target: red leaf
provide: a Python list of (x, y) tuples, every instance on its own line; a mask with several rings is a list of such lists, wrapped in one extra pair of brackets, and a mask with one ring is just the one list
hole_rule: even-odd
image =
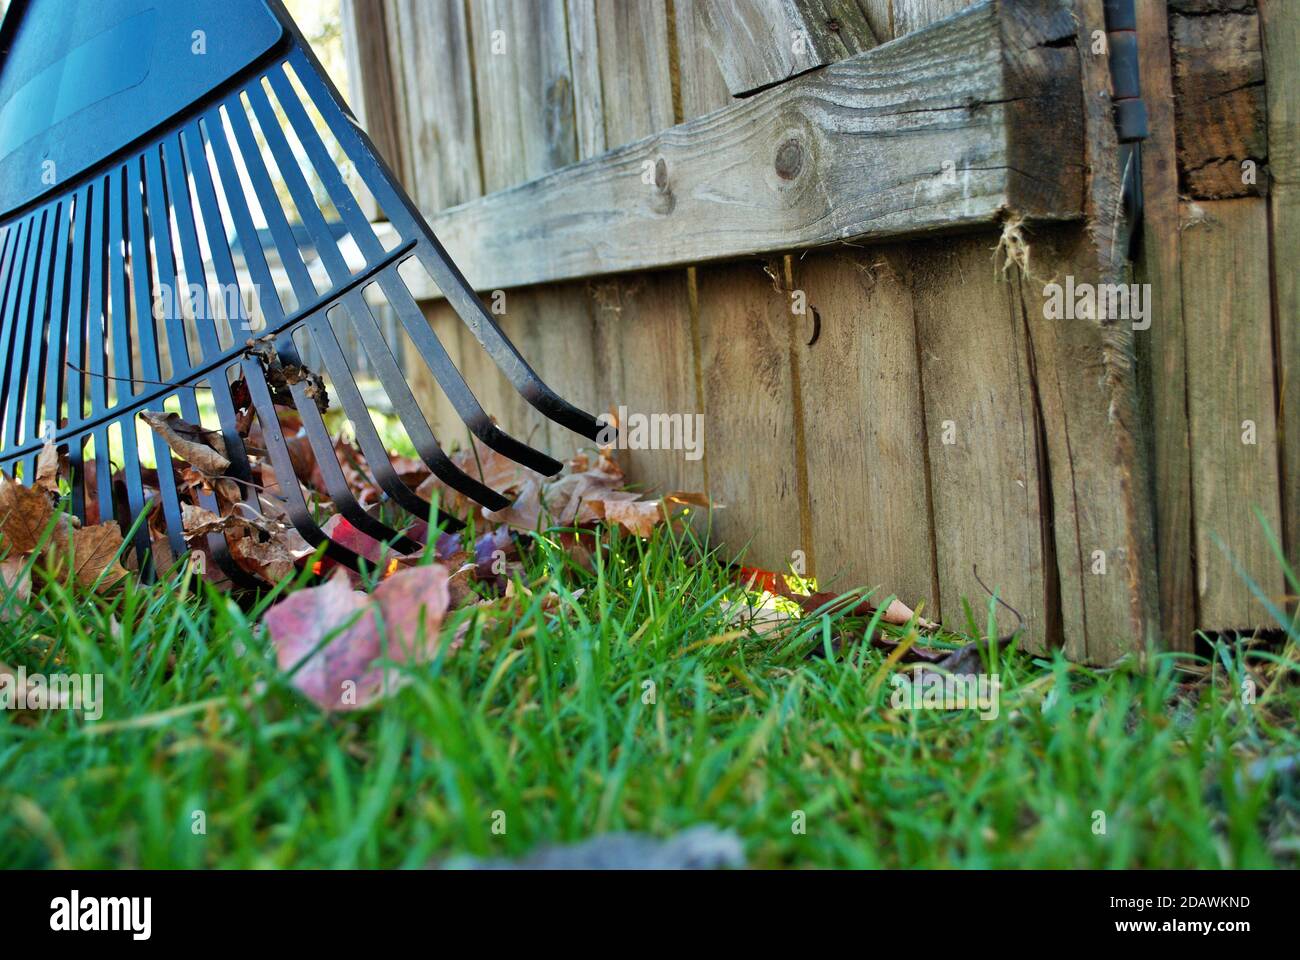
[(450, 603), (447, 569), (437, 564), (400, 570), (377, 587), (372, 597), (350, 588), (347, 578), (339, 573), (321, 586), (300, 590), (270, 608), (263, 616), (281, 669), (288, 672), (308, 657), (290, 679), (293, 684), (325, 711), (363, 710), (400, 685), (400, 674), (381, 663), (384, 658), (396, 663), (421, 663), (436, 654), (441, 623)]

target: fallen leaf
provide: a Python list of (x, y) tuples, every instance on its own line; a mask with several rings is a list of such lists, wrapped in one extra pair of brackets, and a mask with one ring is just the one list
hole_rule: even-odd
[(759, 635), (764, 635), (781, 629), (798, 619), (794, 613), (780, 607), (776, 602), (777, 596), (765, 592), (757, 604), (750, 602), (748, 598), (736, 601), (724, 601), (720, 608), (726, 618), (727, 624), (746, 628)]
[(226, 529), (233, 523), (238, 521), (233, 516), (223, 517), (210, 510), (187, 503), (183, 503), (181, 519), (183, 536), (188, 540), (220, 532)]
[(67, 454), (60, 451), (51, 438), (46, 440), (36, 464), (36, 471), (33, 486), (57, 497), (59, 493), (58, 483), (60, 476), (66, 474), (68, 462)]
[(628, 532), (641, 537), (650, 537), (655, 526), (663, 520), (663, 512), (661, 504), (657, 501), (608, 501), (598, 500), (599, 511), (607, 521), (616, 523)]
[[(123, 541), (120, 527), (115, 522), (109, 521), (100, 524), (73, 529), (71, 535), (73, 573), (78, 584), (84, 587), (90, 587), (98, 581), (98, 590), (107, 590), (127, 575), (127, 570), (118, 562), (117, 557)], [(59, 536), (55, 542), (61, 545), (67, 542), (66, 536)]]
[[(338, 573), (321, 586), (300, 590), (271, 607), (263, 617), (281, 669), (287, 672), (307, 658), (292, 676), (291, 682), (323, 710), (344, 711), (363, 709), (400, 685), (400, 674), (376, 662), (385, 657), (395, 663), (423, 663), (437, 652), (440, 628), (450, 602), (448, 570), (437, 563), (427, 566), (403, 569), (383, 581), (370, 596), (352, 589), (346, 576)], [(384, 626), (382, 633), (376, 615)]]
[[(0, 586), (7, 594), (11, 593), (14, 600), (25, 603), (30, 597), (30, 587), (31, 583), (30, 570), (24, 558), (9, 556), (0, 561)], [(0, 621), (9, 621), (17, 612), (6, 604), (0, 612)]]
[(160, 436), (171, 450), (184, 461), (209, 478), (223, 475), (230, 465), (220, 433), (187, 422), (176, 413), (151, 411), (139, 412), (140, 417)]
[(229, 542), (230, 554), (240, 568), (249, 573), (259, 577), (273, 585), (297, 575), (299, 561), (315, 553), (303, 540), (301, 548), (293, 546), (277, 536), (261, 542), (256, 536), (247, 536)]
[(6, 473), (0, 470), (0, 536), (13, 554), (27, 554), (35, 550), (52, 519), (52, 506), (49, 495), (44, 491), (24, 486), (11, 479)]

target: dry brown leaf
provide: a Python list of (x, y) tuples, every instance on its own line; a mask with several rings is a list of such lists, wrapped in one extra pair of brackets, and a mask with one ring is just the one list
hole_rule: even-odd
[(230, 467), (230, 460), (226, 457), (224, 443), (219, 432), (211, 431), (183, 420), (179, 415), (171, 412), (141, 411), (139, 415), (164, 441), (170, 449), (184, 461), (209, 478), (220, 476)]
[(52, 505), (49, 496), (46, 492), (21, 485), (0, 470), (0, 537), (12, 554), (28, 554), (35, 550), (52, 517)]
[(298, 575), (298, 561), (314, 552), (305, 542), (303, 550), (291, 548), (284, 540), (274, 537), (266, 541), (259, 541), (254, 535), (232, 541), (229, 546), (231, 555), (240, 568), (274, 585)]
[[(72, 553), (73, 572), (77, 583), (83, 587), (90, 587), (99, 581), (99, 590), (108, 590), (126, 575), (127, 571), (116, 559), (123, 542), (120, 528), (115, 522), (109, 521), (100, 524), (73, 529), (70, 536)], [(66, 532), (55, 540), (59, 547), (66, 545), (68, 538)], [(63, 558), (55, 558), (56, 563)]]
[(34, 479), (33, 486), (55, 496), (59, 494), (58, 482), (60, 477), (65, 474), (68, 463), (67, 455), (59, 450), (52, 438), (46, 440), (36, 464), (36, 474)]
[(233, 517), (223, 517), (207, 509), (187, 503), (183, 503), (181, 519), (183, 536), (188, 540), (214, 533), (221, 532), (233, 523), (238, 521)]
[(655, 526), (663, 520), (663, 512), (661, 504), (657, 501), (596, 501), (603, 512), (604, 519), (618, 524), (626, 531), (641, 537), (650, 537)]

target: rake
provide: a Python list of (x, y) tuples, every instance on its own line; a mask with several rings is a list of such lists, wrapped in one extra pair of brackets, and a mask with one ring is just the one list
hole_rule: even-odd
[[(459, 416), (484, 445), (541, 474), (554, 475), (562, 464), (503, 432), (482, 408), (419, 308), (402, 273), (422, 268), (520, 395), (549, 419), (592, 440), (606, 425), (560, 398), (542, 382), (494, 321), (354, 119), (279, 0), (108, 0), (70, 5), (64, 0), (16, 0), (0, 28), (0, 342), (5, 357), (0, 399), (0, 468), (30, 478), (47, 439), (68, 450), (73, 510), (84, 519), (91, 495), (103, 520), (116, 519), (125, 531), (154, 501), (137, 448), (138, 413), (169, 408), (199, 425), (201, 397), (218, 424), (233, 478), (251, 506), (258, 503), (239, 417), (255, 411), (283, 510), (308, 543), (355, 570), (359, 557), (324, 533), (294, 478), (294, 462), (275, 407), (290, 406), (297, 412), (334, 509), (362, 532), (410, 554), (422, 545), (365, 510), (348, 486), (323, 417), (318, 377), (303, 366), (305, 348), (320, 362), (378, 485), (392, 505), (427, 521), (431, 507), (395, 473), (354, 373), (360, 362), (339, 344), (357, 343), (425, 466), (447, 486), (494, 511), (510, 504), (506, 497), (459, 469), (444, 451), (419, 407), (377, 317), (390, 310)], [(174, 556), (187, 550), (171, 450), (154, 434), (158, 502)], [(230, 576), (239, 578), (223, 534), (208, 534), (209, 554)], [(382, 240), (361, 207), (372, 198), (393, 228)], [(140, 523), (133, 543), (143, 559), (151, 541)], [(120, 484), (109, 454), (121, 448)], [(198, 505), (217, 510), (212, 493), (202, 493)]]

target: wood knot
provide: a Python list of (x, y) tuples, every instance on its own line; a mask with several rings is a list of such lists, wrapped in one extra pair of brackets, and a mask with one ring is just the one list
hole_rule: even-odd
[(662, 156), (656, 159), (654, 179), (656, 187), (661, 191), (666, 190), (668, 183), (668, 178), (666, 162)]
[(795, 139), (790, 139), (781, 144), (776, 154), (775, 165), (776, 172), (782, 179), (791, 180), (798, 176), (801, 171), (803, 163), (803, 149), (801, 143)]

